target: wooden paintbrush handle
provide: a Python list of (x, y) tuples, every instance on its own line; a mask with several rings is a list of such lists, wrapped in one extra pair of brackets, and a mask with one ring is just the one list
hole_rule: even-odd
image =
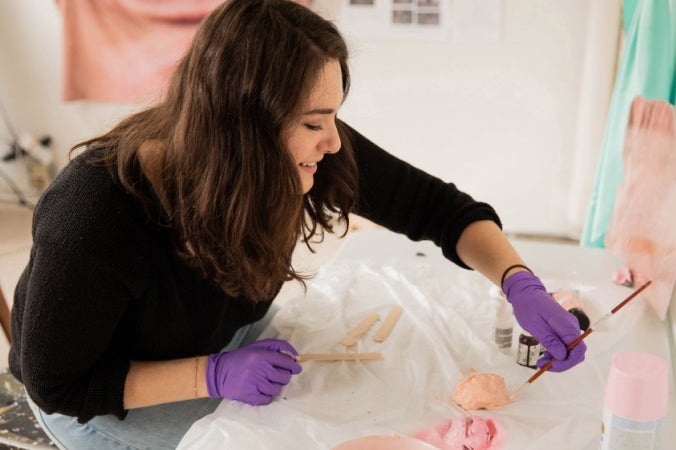
[[(611, 311), (611, 315), (605, 316), (593, 326), (596, 326), (604, 319), (614, 314), (647, 287), (653, 282), (649, 280), (640, 287), (615, 307)], [(546, 371), (550, 369), (553, 363), (553, 360), (551, 360), (541, 368), (532, 376), (528, 379), (527, 383), (532, 383)], [(590, 327), (567, 346), (567, 350), (569, 351), (577, 345), (594, 330)]]
[[(534, 381), (546, 371), (550, 369), (553, 363), (553, 359), (549, 361), (532, 376), (528, 379), (528, 383), (532, 383)], [(567, 350), (569, 351), (582, 341), (585, 337), (589, 335), (593, 330), (592, 328), (589, 328), (579, 336), (567, 346)]]

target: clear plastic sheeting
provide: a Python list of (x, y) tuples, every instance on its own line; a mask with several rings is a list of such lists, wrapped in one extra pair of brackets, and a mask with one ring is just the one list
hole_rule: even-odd
[[(462, 416), (462, 411), (452, 403), (451, 396), (458, 382), (473, 371), (492, 372), (504, 377), (509, 391), (513, 392), (533, 374), (533, 370), (517, 365), (514, 354), (502, 354), (493, 342), (492, 327), (499, 303), (490, 297), (488, 282), (476, 273), (460, 269), (447, 262), (421, 256), (407, 258), (357, 259), (338, 257), (322, 269), (309, 284), (307, 295), (293, 298), (281, 308), (261, 334), (261, 338), (274, 337), (289, 340), (300, 353), (381, 352), (383, 359), (374, 361), (303, 362), (303, 373), (296, 376), (271, 405), (254, 407), (225, 399), (215, 412), (194, 424), (179, 445), (179, 449), (328, 449), (355, 438), (372, 435), (393, 435), (410, 436)], [(560, 448), (593, 449), (598, 447), (604, 386), (609, 362), (619, 337), (633, 332), (643, 313), (643, 305), (627, 305), (625, 320), (611, 319), (613, 332), (599, 330), (588, 339), (587, 361), (565, 373), (544, 375), (521, 392), (514, 402), (499, 409), (478, 411), (473, 413), (494, 423), (498, 431), (491, 449), (525, 449)], [(401, 305), (405, 310), (389, 337), (381, 344), (371, 339), (393, 305)], [(346, 348), (339, 343), (362, 319), (374, 311), (381, 317), (353, 347)], [(610, 304), (626, 295), (626, 288), (611, 285), (603, 295)], [(552, 283), (580, 289), (587, 296), (595, 289), (564, 281)], [(600, 304), (601, 314), (608, 311)]]

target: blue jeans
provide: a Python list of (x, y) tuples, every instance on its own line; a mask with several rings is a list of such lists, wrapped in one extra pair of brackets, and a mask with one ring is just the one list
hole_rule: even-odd
[(61, 449), (83, 450), (142, 449), (175, 449), (184, 435), (194, 422), (214, 411), (220, 402), (220, 399), (198, 399), (129, 410), (126, 419), (120, 420), (113, 415), (97, 416), (83, 425), (78, 423), (76, 418), (59, 414), (46, 414), (29, 399), (29, 404), (36, 418), (49, 438)]
[[(184, 435), (194, 422), (213, 412), (222, 399), (197, 399), (129, 410), (125, 420), (120, 420), (113, 415), (97, 416), (83, 425), (78, 423), (76, 418), (59, 414), (47, 414), (36, 406), (29, 397), (28, 402), (37, 420), (50, 438), (60, 449), (79, 450), (162, 449), (175, 449)], [(274, 304), (264, 318), (257, 322), (239, 329), (223, 351), (232, 350), (256, 340), (277, 309)]]

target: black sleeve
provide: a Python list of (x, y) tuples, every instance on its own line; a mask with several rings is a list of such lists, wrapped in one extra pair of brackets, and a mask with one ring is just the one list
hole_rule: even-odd
[(456, 244), (463, 230), (473, 222), (483, 220), (492, 220), (501, 227), (499, 217), (491, 206), (485, 203), (478, 202), (451, 183), (447, 183), (420, 170), (384, 151), (355, 130), (347, 127), (359, 170), (359, 201), (356, 213), (395, 232), (402, 233), (413, 240), (431, 240), (442, 249), (444, 256), (464, 268), (470, 268), (461, 261), (456, 251)]
[[(114, 203), (102, 208), (100, 202), (105, 201), (110, 187), (87, 182), (85, 174), (81, 174), (85, 179), (59, 183), (46, 192), (36, 208), (33, 229), (33, 245), (29, 262), (17, 285), (15, 294), (17, 311), (13, 311), (13, 330), (20, 334), (13, 337), (12, 360), (30, 397), (47, 413), (55, 412), (76, 417), (83, 423), (97, 415), (112, 414), (121, 419), (126, 415), (123, 405), (124, 386), (130, 362), (111, 346), (116, 328), (132, 299), (140, 295), (141, 284), (137, 281), (145, 270), (128, 257), (139, 244), (124, 208)], [(109, 212), (103, 215), (95, 212), (101, 209)]]

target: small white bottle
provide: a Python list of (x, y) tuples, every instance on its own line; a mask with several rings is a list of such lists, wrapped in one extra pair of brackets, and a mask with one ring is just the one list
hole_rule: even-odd
[(493, 300), (497, 302), (498, 305), (496, 319), (494, 325), (494, 342), (503, 353), (507, 354), (511, 353), (512, 342), (513, 338), (514, 319), (511, 306), (500, 289), (495, 286), (490, 289), (490, 294)]

